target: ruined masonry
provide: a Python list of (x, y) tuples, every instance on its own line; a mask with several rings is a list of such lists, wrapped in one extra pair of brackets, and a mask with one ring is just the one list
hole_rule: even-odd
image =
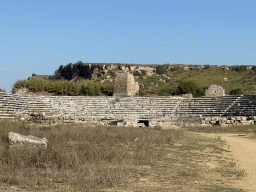
[(123, 70), (122, 70), (118, 72), (115, 78), (114, 96), (133, 96), (137, 93), (139, 92), (139, 86), (138, 82), (135, 82), (133, 75)]
[[(89, 123), (99, 125), (117, 124), (120, 126), (168, 126), (177, 125), (190, 126), (199, 125), (203, 126), (210, 125), (219, 125), (223, 126), (234, 125), (242, 125), (253, 124), (256, 119), (256, 95), (245, 95), (225, 96), (213, 97), (191, 98), (159, 96), (160, 97), (129, 97), (101, 96), (97, 97), (83, 96), (33, 96), (29, 95), (21, 96), (16, 94), (6, 93), (0, 93), (0, 118), (15, 118), (10, 114), (20, 115), (22, 118), (41, 123), (68, 123), (72, 122), (79, 123)], [(33, 112), (41, 112), (40, 114)]]
[(225, 96), (225, 89), (222, 88), (222, 86), (212, 85), (206, 90), (205, 91), (205, 96), (208, 97), (221, 96)]
[(21, 119), (39, 123), (69, 123), (73, 122), (78, 123), (86, 123), (100, 125), (110, 125), (142, 127), (143, 126), (190, 126), (199, 125), (203, 126), (220, 125), (224, 127), (230, 125), (245, 125), (254, 124), (256, 117), (256, 95), (245, 95), (225, 96), (225, 90), (217, 85), (213, 85), (205, 92), (208, 97), (196, 98), (191, 98), (191, 95), (185, 95), (186, 97), (173, 97), (169, 96), (149, 97), (133, 97), (139, 90), (139, 85), (135, 81), (132, 74), (122, 70), (117, 73), (115, 80), (115, 91), (114, 96), (43, 96), (21, 95), (0, 92), (0, 118), (15, 118), (11, 114), (19, 115)]

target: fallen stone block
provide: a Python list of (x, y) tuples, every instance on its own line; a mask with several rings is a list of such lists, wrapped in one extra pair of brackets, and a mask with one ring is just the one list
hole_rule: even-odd
[(237, 119), (235, 120), (239, 120), (239, 121), (243, 119), (239, 116), (235, 118)]
[(209, 122), (212, 124), (216, 124), (216, 121), (213, 120)]
[(9, 146), (13, 147), (14, 146), (22, 146), (26, 145), (34, 147), (47, 148), (47, 144), (48, 140), (45, 138), (39, 138), (31, 135), (25, 136), (17, 133), (11, 132), (8, 133)]
[(39, 115), (45, 117), (45, 112), (40, 112)]
[(72, 122), (75, 122), (73, 123), (79, 124), (83, 124), (83, 121), (76, 120)]
[(227, 127), (229, 125), (227, 124), (222, 124), (219, 126), (223, 127)]

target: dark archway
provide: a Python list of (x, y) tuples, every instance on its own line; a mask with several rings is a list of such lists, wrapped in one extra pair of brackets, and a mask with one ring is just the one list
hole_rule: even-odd
[(149, 125), (149, 121), (147, 120), (139, 120), (138, 123), (144, 123), (144, 124), (147, 128)]

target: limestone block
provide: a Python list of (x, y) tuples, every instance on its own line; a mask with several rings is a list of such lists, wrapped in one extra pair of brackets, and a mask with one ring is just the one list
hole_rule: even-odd
[(198, 125), (204, 127), (209, 126), (209, 124), (200, 124)]
[(212, 124), (216, 124), (216, 121), (213, 120), (209, 122)]
[(221, 117), (219, 120), (219, 124), (223, 124), (225, 122)]
[(250, 122), (248, 121), (241, 121), (241, 124), (244, 125), (250, 125)]
[(248, 121), (250, 125), (254, 124), (255, 121), (254, 120), (250, 120)]
[(79, 124), (83, 124), (83, 121), (76, 120), (72, 122), (75, 122), (73, 123)]
[(119, 127), (124, 126), (124, 122), (117, 122), (117, 126)]
[(235, 120), (241, 120), (243, 119), (239, 116), (235, 118), (237, 119)]
[(247, 117), (241, 117), (242, 120), (245, 121), (247, 120)]
[(206, 97), (219, 96), (225, 96), (225, 89), (224, 89), (220, 86), (215, 85), (211, 85), (208, 89), (205, 90), (205, 95)]
[(28, 144), (29, 146), (36, 147), (47, 148), (47, 144), (48, 140), (45, 138), (41, 138), (43, 139), (33, 136), (30, 135), (26, 136), (22, 135), (17, 133), (11, 132), (8, 133), (9, 146), (20, 146)]

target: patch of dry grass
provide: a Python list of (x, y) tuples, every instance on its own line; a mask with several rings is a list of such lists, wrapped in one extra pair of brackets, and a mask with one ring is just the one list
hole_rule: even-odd
[(200, 127), (196, 127), (184, 128), (184, 130), (194, 131), (196, 132), (213, 133), (256, 133), (256, 126), (254, 125), (236, 125), (234, 126), (223, 127), (217, 126)]
[[(42, 127), (38, 128), (34, 125), (30, 125), (25, 122), (13, 122), (6, 120), (0, 120), (0, 182), (8, 186), (17, 186), (22, 189), (32, 189), (51, 190), (56, 188), (56, 186), (66, 186), (71, 189), (77, 191), (82, 190), (82, 191), (112, 188), (114, 187), (123, 188), (134, 181), (138, 174), (140, 166), (150, 166), (154, 165), (156, 159), (163, 155), (160, 151), (167, 144), (172, 144), (183, 137), (183, 132), (180, 130), (167, 130), (135, 128), (105, 127), (94, 127), (78, 125), (60, 125), (48, 127)], [(48, 139), (48, 149), (17, 148), (11, 149), (8, 146), (8, 138), (7, 136), (10, 131), (19, 133), (25, 135), (32, 135), (40, 138), (44, 137)]]

